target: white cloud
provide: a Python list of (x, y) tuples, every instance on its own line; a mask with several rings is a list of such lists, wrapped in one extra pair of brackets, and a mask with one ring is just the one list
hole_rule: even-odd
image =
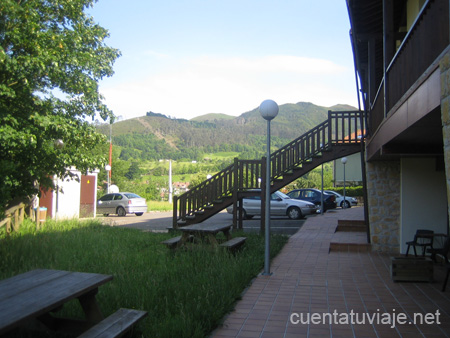
[(194, 60), (193, 64), (202, 67), (207, 67), (211, 69), (252, 72), (285, 72), (305, 74), (336, 74), (345, 71), (345, 68), (328, 60), (293, 56), (287, 55), (274, 55), (256, 59), (234, 58), (224, 58), (204, 57)]
[[(130, 76), (119, 84), (100, 86), (106, 102), (116, 115), (127, 118), (145, 115), (146, 111), (151, 111), (181, 118), (190, 118), (209, 113), (223, 113), (231, 115), (237, 115), (257, 107), (264, 100), (270, 98), (280, 104), (306, 101), (325, 106), (329, 106), (339, 103), (355, 104), (356, 94), (354, 90), (353, 71), (328, 60), (307, 58), (284, 55), (274, 55), (260, 58), (220, 57), (205, 56), (189, 60), (167, 63), (159, 69), (157, 62), (148, 71), (154, 75), (144, 78), (140, 73), (138, 82), (130, 80)], [(150, 55), (161, 57), (159, 53), (150, 52)]]

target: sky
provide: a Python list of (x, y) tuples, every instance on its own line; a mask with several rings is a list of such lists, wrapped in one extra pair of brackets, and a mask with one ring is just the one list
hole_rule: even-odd
[(107, 45), (119, 49), (123, 55), (114, 64), (115, 75), (100, 82), (100, 91), (105, 98), (105, 102), (115, 115), (125, 119), (142, 116), (150, 111), (172, 117), (188, 119), (210, 113), (219, 113), (236, 116), (256, 108), (266, 99), (272, 99), (279, 104), (305, 102), (327, 107), (337, 104), (348, 104), (357, 107), (357, 96), (352, 53), (349, 35), (350, 26), (345, 0), (127, 0), (100, 0), (87, 12), (103, 27), (109, 30), (110, 36), (106, 41)]

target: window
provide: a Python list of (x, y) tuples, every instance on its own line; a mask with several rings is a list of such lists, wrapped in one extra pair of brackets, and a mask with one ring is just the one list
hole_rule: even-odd
[(136, 198), (142, 198), (138, 195), (133, 193), (128, 193), (124, 195), (129, 199)]
[(112, 194), (109, 194), (105, 195), (98, 200), (100, 201), (110, 201), (112, 200), (114, 195)]
[(295, 198), (294, 199), (299, 197), (300, 195), (300, 191), (292, 191), (294, 192), (290, 193), (291, 198)]

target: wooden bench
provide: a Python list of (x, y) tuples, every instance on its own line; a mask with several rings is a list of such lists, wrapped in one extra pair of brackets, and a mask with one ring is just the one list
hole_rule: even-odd
[(181, 240), (182, 236), (181, 235), (173, 238), (171, 238), (162, 242), (160, 242), (170, 248), (175, 248)]
[(147, 312), (138, 310), (121, 308), (116, 312), (106, 318), (82, 334), (79, 338), (108, 338), (121, 337), (131, 329), (134, 324), (147, 315)]
[[(172, 249), (177, 247), (182, 241), (182, 235), (175, 237), (169, 239), (162, 242), (161, 243)], [(186, 242), (192, 242), (194, 241), (194, 237), (191, 235), (190, 234), (187, 238)]]
[[(82, 330), (90, 328), (93, 323), (100, 322), (103, 318), (95, 296), (100, 286), (112, 280), (114, 276), (100, 274), (57, 270), (37, 269), (0, 281), (0, 337), (17, 327), (22, 326), (32, 320), (36, 319), (51, 329), (57, 330), (61, 328), (69, 332), (73, 328)], [(85, 320), (80, 320), (73, 318), (60, 318), (54, 317), (49, 313), (60, 308), (72, 299), (78, 299), (85, 316)]]
[(242, 246), (246, 240), (248, 238), (244, 237), (236, 237), (220, 244), (221, 247), (226, 247), (226, 248), (231, 250), (235, 250)]

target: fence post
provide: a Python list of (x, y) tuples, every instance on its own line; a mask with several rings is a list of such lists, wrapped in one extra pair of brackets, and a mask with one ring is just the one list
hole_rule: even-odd
[(177, 219), (177, 214), (178, 198), (179, 197), (175, 196), (173, 198), (173, 215), (172, 219), (173, 219), (172, 225), (173, 229), (177, 229), (178, 228)]
[[(232, 191), (233, 201), (233, 230), (237, 229), (238, 225), (237, 223), (238, 221), (238, 216), (237, 218), (238, 211), (238, 174), (239, 170), (238, 169), (239, 163), (238, 158), (234, 157), (233, 176), (233, 187)], [(239, 208), (243, 208), (240, 204)], [(241, 219), (240, 222), (242, 221)]]
[(22, 203), (19, 210), (19, 220), (20, 224), (22, 224), (24, 220), (25, 210), (25, 206), (26, 208), (25, 204)]
[(14, 212), (14, 222), (13, 229), (14, 231), (18, 231), (20, 226), (19, 221), (19, 209), (16, 209)]
[(331, 110), (329, 110), (328, 113), (328, 139), (329, 147), (333, 146), (332, 145), (332, 127)]
[(7, 216), (6, 225), (5, 224), (6, 228), (6, 233), (8, 237), (11, 233), (11, 217), (9, 216)]

